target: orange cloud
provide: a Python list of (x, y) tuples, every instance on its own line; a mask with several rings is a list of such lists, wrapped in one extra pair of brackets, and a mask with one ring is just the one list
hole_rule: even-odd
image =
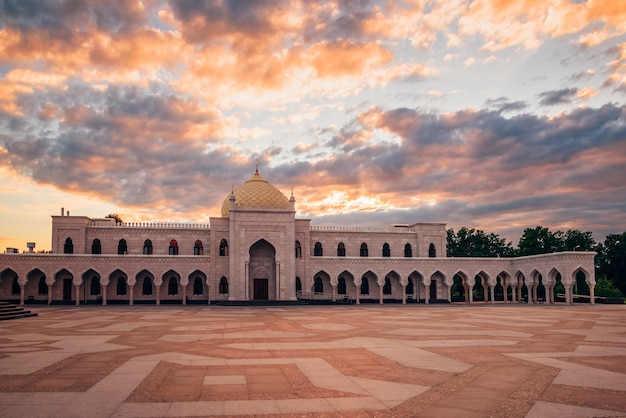
[(319, 77), (334, 77), (361, 73), (365, 70), (388, 63), (392, 59), (393, 54), (382, 46), (375, 44), (368, 44), (356, 43), (348, 41), (339, 41), (332, 43), (323, 43), (312, 46), (307, 53), (312, 66)]
[[(626, 7), (623, 2), (609, 0), (605, 1), (591, 1), (580, 3), (563, 0), (546, 1), (542, 0), (524, 0), (516, 1), (500, 0), (482, 1), (472, 1), (468, 9), (459, 20), (459, 33), (467, 35), (481, 34), (485, 41), (483, 48), (493, 51), (520, 44), (526, 48), (536, 48), (543, 42), (542, 37), (546, 36), (555, 38), (578, 33), (594, 23), (601, 23), (622, 32), (626, 29)], [(607, 38), (608, 28), (604, 28), (602, 35), (596, 30), (589, 34), (580, 34), (580, 42), (586, 44), (594, 44)]]

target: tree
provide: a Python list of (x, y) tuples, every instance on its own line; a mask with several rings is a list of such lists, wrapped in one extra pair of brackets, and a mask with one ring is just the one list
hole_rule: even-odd
[(597, 276), (605, 276), (609, 280), (620, 290), (622, 294), (626, 294), (626, 232), (619, 234), (613, 234), (607, 235), (604, 243), (601, 243), (596, 246), (597, 257), (596, 255)]
[(105, 218), (111, 218), (115, 219), (116, 223), (123, 223), (123, 221), (121, 217), (118, 214), (112, 213), (105, 215)]
[(619, 298), (622, 297), (622, 292), (608, 279), (604, 276), (600, 276), (596, 281), (595, 290), (595, 295), (598, 296), (611, 297), (615, 297)]
[(447, 229), (447, 252), (448, 256), (459, 257), (511, 257), (515, 255), (515, 250), (512, 246), (512, 242), (506, 243), (505, 239), (500, 238), (496, 233), (485, 234), (483, 230), (477, 230), (473, 228), (462, 227), (456, 234), (453, 229)]
[(579, 230), (574, 230), (568, 229), (563, 236), (564, 250), (569, 251), (594, 251), (596, 243), (592, 236), (592, 232), (588, 231), (586, 232), (582, 232)]
[(519, 255), (523, 256), (527, 255), (542, 254), (561, 251), (565, 249), (564, 235), (561, 231), (557, 231), (552, 234), (547, 227), (537, 226), (534, 228), (526, 228), (523, 232), (518, 245)]

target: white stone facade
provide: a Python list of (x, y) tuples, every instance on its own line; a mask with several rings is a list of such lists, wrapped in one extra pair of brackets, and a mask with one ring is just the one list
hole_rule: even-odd
[(355, 302), (447, 302), (460, 299), (473, 304), (475, 294), (485, 295), (484, 302), (521, 302), (523, 294), (528, 303), (554, 303), (554, 286), (562, 284), (566, 303), (573, 303), (572, 288), (581, 277), (590, 288), (593, 304), (594, 270), (594, 252), (567, 252), (515, 258), (446, 258), (446, 229), (443, 223), (420, 223), (376, 229), (372, 228), (312, 226), (309, 219), (296, 219), (295, 198), (289, 199), (257, 174), (227, 197), (222, 208), (222, 216), (210, 218), (210, 224), (116, 223), (111, 219), (94, 219), (84, 216), (52, 216), (52, 254), (0, 254), (0, 300), (48, 303), (209, 303), (217, 301), (293, 301), (300, 297), (340, 300), (345, 299)]

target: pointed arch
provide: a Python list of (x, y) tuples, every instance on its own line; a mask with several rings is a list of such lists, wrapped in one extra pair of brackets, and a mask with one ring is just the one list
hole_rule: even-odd
[(120, 239), (118, 242), (117, 254), (120, 255), (126, 254), (128, 253), (128, 249), (127, 242), (125, 239)]
[(167, 283), (167, 296), (179, 296), (180, 275), (174, 270), (169, 270), (163, 274), (162, 278), (163, 284)]
[(149, 255), (153, 254), (153, 245), (151, 240), (150, 239), (146, 239), (144, 242), (143, 249), (143, 254), (145, 255)]
[(178, 255), (179, 253), (179, 248), (177, 240), (173, 239), (170, 241), (169, 248), (169, 255)]
[(96, 238), (92, 240), (91, 253), (92, 254), (101, 254), (102, 252), (101, 243), (100, 239)]
[(229, 292), (229, 288), (228, 279), (224, 276), (223, 275), (220, 279), (218, 288), (219, 294), (223, 294), (222, 295), (230, 293)]
[(64, 244), (64, 251), (62, 251), (66, 254), (73, 254), (73, 242), (71, 238), (69, 237), (67, 237)]
[(337, 248), (337, 256), (340, 257), (345, 257), (346, 255), (346, 250), (345, 245), (343, 242), (339, 242)]
[(128, 288), (127, 277), (126, 273), (119, 269), (117, 269), (109, 274), (109, 283), (115, 284), (115, 296), (126, 296), (128, 292)]
[(204, 295), (204, 291), (206, 283), (206, 274), (199, 270), (195, 270), (190, 274), (188, 278), (190, 283), (192, 283), (192, 296), (200, 296)]
[(219, 256), (224, 257), (229, 255), (228, 246), (228, 242), (224, 237), (222, 240), (221, 238), (219, 249)]
[(314, 245), (314, 256), (323, 256), (323, 247), (321, 243), (320, 242), (316, 242)]

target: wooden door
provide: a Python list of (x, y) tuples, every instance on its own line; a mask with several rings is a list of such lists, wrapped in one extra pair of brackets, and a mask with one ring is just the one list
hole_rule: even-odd
[(254, 282), (254, 300), (268, 300), (268, 279), (256, 279), (255, 277)]

